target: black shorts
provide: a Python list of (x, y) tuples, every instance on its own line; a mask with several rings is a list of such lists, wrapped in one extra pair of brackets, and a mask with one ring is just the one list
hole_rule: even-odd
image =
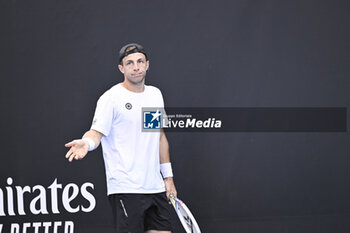
[(116, 233), (143, 233), (148, 230), (171, 231), (170, 210), (170, 206), (166, 196), (165, 192), (161, 193), (151, 194), (115, 194), (109, 195), (109, 200), (111, 204), (114, 216)]

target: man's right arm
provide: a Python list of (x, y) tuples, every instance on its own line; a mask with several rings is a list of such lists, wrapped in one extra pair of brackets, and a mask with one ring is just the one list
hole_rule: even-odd
[(70, 162), (74, 159), (79, 160), (84, 158), (88, 152), (92, 150), (97, 148), (99, 145), (103, 134), (95, 130), (92, 129), (88, 131), (83, 135), (82, 139), (77, 139), (65, 144), (65, 147), (69, 147), (71, 149), (66, 153), (66, 157), (69, 161)]

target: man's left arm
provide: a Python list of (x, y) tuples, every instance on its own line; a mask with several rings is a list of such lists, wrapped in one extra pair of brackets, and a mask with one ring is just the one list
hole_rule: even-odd
[(172, 194), (176, 197), (177, 196), (177, 192), (174, 183), (171, 165), (170, 160), (169, 145), (165, 133), (163, 129), (161, 129), (160, 134), (160, 146), (159, 150), (160, 162), (161, 172), (164, 179), (166, 194), (166, 195), (169, 200), (169, 195)]

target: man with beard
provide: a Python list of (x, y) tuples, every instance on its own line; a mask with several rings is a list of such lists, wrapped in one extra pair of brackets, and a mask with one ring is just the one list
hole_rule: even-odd
[(141, 45), (133, 43), (124, 46), (120, 51), (118, 68), (124, 76), (124, 81), (114, 86), (103, 94), (98, 101), (91, 129), (85, 133), (81, 139), (74, 140), (64, 146), (71, 148), (65, 156), (69, 161), (82, 159), (90, 151), (96, 148), (102, 142), (103, 156), (105, 164), (108, 194), (116, 223), (116, 233), (139, 233), (143, 232), (152, 233), (167, 233), (171, 232), (170, 216), (168, 200), (171, 193), (176, 197), (176, 189), (174, 183), (169, 154), (169, 147), (167, 139), (163, 130), (156, 132), (142, 132), (141, 107), (164, 107), (163, 97), (159, 89), (149, 85), (145, 85), (145, 79), (149, 64), (147, 54)]

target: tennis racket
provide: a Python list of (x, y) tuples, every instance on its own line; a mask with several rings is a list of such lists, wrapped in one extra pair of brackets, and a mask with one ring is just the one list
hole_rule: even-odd
[(183, 226), (186, 231), (186, 233), (201, 233), (200, 229), (195, 219), (190, 211), (183, 201), (173, 196), (173, 194), (170, 194), (170, 200)]

